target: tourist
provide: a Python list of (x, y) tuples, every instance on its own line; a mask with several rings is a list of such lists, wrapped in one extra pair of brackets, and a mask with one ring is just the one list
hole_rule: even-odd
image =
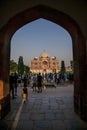
[(43, 78), (41, 75), (41, 73), (39, 73), (37, 77), (37, 80), (38, 92), (42, 92), (42, 90)]
[(12, 73), (11, 73), (9, 81), (10, 81), (10, 90), (12, 97), (13, 100), (15, 98), (14, 94), (15, 84), (14, 74)]
[(37, 82), (37, 77), (34, 73), (33, 79), (32, 77), (33, 86), (32, 84), (33, 92), (36, 92)]
[(14, 80), (15, 86), (14, 87), (15, 91), (13, 92), (15, 92), (15, 96), (17, 96), (17, 91), (18, 81), (18, 77), (17, 73), (14, 73)]

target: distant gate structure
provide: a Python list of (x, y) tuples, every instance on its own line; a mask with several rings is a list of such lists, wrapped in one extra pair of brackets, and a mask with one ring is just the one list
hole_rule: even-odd
[(43, 73), (55, 73), (60, 71), (59, 62), (56, 57), (57, 56), (50, 57), (48, 53), (44, 51), (45, 52), (42, 52), (40, 56), (39, 55), (39, 59), (38, 57), (34, 57), (34, 58), (35, 59), (31, 60), (31, 64), (30, 71), (34, 73), (40, 73), (38, 72)]

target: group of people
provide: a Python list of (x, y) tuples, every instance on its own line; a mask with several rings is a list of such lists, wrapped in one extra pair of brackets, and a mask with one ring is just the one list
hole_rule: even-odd
[[(38, 76), (34, 75), (32, 81), (33, 79), (33, 87), (32, 85), (33, 91), (35, 91), (36, 93), (37, 89), (35, 88), (38, 88), (38, 92), (42, 92), (43, 76), (42, 78), (41, 74), (42, 73), (40, 73), (37, 75)], [(27, 83), (27, 77), (25, 75), (24, 80), (24, 85), (22, 93), (22, 95), (24, 102), (25, 103), (28, 97)]]
[[(30, 86), (32, 87), (34, 93), (35, 92), (41, 93), (42, 92), (42, 88), (45, 87), (45, 83), (48, 82), (53, 82), (57, 84), (61, 82), (63, 79), (63, 82), (65, 82), (67, 78), (69, 81), (73, 81), (73, 75), (69, 74), (67, 75), (63, 75), (59, 73), (60, 74), (53, 74), (49, 73), (51, 74), (46, 74), (44, 75), (40, 73), (39, 74), (35, 74), (31, 76), (26, 75), (22, 76), (21, 76), (16, 73), (11, 73), (10, 78), (10, 89), (12, 97), (12, 99), (16, 98), (17, 94), (17, 87), (19, 86), (23, 87), (22, 90), (23, 90), (22, 95), (25, 101), (26, 99), (27, 101), (28, 93), (27, 87)], [(32, 83), (32, 84), (29, 83), (33, 82)]]
[(10, 90), (12, 98), (13, 99), (15, 99), (17, 95), (17, 88), (19, 85), (17, 84), (21, 84), (23, 81), (23, 87), (27, 87), (27, 79), (25, 75), (23, 79), (22, 79), (19, 77), (21, 76), (16, 73), (11, 73), (10, 77), (9, 78)]
[[(20, 86), (24, 88), (22, 88), (23, 92), (22, 90), (22, 95), (24, 99), (24, 101), (27, 100), (28, 95), (28, 91), (27, 88), (30, 81), (29, 80), (29, 76), (28, 78), (26, 74), (24, 77), (20, 78), (19, 74), (18, 76), (17, 73), (11, 73), (9, 80), (10, 78), (9, 82), (10, 80), (10, 90), (12, 98), (13, 99), (15, 99), (17, 95), (17, 87), (21, 85), (17, 85), (19, 84), (23, 84)], [(32, 86), (33, 91), (37, 92), (35, 91), (39, 92), (37, 93), (42, 92), (43, 77), (40, 72), (37, 76), (35, 75), (33, 75), (32, 80), (33, 81)]]
[(32, 88), (34, 92), (39, 92), (37, 93), (42, 92), (43, 83), (43, 79), (44, 80), (42, 75), (41, 74), (40, 72), (38, 75), (33, 74), (35, 75), (33, 75), (31, 80), (32, 82)]

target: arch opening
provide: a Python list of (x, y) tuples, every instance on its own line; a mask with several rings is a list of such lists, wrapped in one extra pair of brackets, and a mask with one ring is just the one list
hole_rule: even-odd
[[(63, 28), (57, 24), (54, 23), (50, 21), (40, 18), (22, 27), (16, 32), (15, 33), (12, 38), (11, 41), (13, 47), (12, 48), (13, 53), (11, 57), (11, 61), (12, 59), (13, 54), (15, 55), (14, 58), (17, 63), (18, 61), (18, 54), (19, 56), (23, 54), (24, 54), (24, 63), (25, 61), (26, 65), (30, 65), (31, 61), (28, 59), (33, 59), (37, 60), (47, 58), (49, 60), (50, 57), (54, 62), (57, 58), (60, 65), (62, 60), (64, 60), (66, 63), (66, 67), (69, 66), (70, 66), (70, 62), (73, 58), (72, 53), (72, 42), (71, 37), (67, 31)], [(28, 54), (26, 55), (25, 56), (26, 52), (30, 54), (28, 58)], [(15, 49), (17, 53), (16, 55), (15, 53)], [(19, 51), (19, 50), (23, 50), (24, 51)], [(24, 46), (21, 48), (19, 47)], [(62, 46), (64, 45), (65, 47)], [(34, 50), (35, 52), (32, 51)], [(18, 38), (18, 42), (17, 40)], [(18, 44), (18, 48), (17, 46)], [(65, 60), (64, 58), (65, 56)], [(27, 61), (26, 59), (27, 57)]]
[[(9, 72), (10, 54), (10, 42), (11, 38), (15, 32), (17, 30), (22, 26), (26, 24), (39, 18), (43, 18), (58, 24), (64, 28), (68, 31), (72, 38), (73, 50), (74, 71), (74, 88), (75, 86), (74, 93), (74, 106), (75, 110), (81, 117), (83, 119), (87, 120), (86, 105), (84, 101), (85, 99), (85, 93), (83, 88), (81, 87), (84, 86), (85, 86), (85, 76), (84, 78), (85, 73), (84, 69), (85, 65), (85, 41), (82, 33), (79, 26), (78, 25), (71, 17), (57, 10), (50, 8), (46, 6), (39, 5), (39, 6), (34, 7), (21, 13), (20, 13), (12, 18), (0, 31), (1, 36), (0, 40), (1, 48), (0, 47), (1, 53), (1, 58), (3, 59), (1, 62), (1, 73), (0, 71), (1, 88), (2, 94), (1, 92), (0, 98), (3, 102), (4, 99), (6, 102), (7, 98), (5, 97), (8, 97), (8, 102), (7, 106), (4, 106), (4, 109), (2, 110), (0, 112), (2, 113), (2, 117), (6, 114), (4, 114), (3, 110), (5, 110), (5, 107), (9, 106), (10, 106), (9, 97)], [(10, 109), (10, 107), (8, 107), (9, 109), (5, 112), (7, 113)], [(1, 102), (1, 106), (3, 105)], [(4, 55), (3, 53), (4, 51)]]

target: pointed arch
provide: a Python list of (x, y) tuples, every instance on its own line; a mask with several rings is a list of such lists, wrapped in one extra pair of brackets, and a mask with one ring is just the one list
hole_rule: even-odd
[[(9, 97), (8, 94), (9, 96), (9, 89), (6, 89), (9, 88), (9, 73), (10, 55), (10, 41), (13, 35), (18, 29), (24, 25), (33, 21), (40, 18), (43, 18), (53, 22), (61, 26), (67, 30), (71, 36), (72, 40), (73, 50), (74, 70), (74, 102), (75, 110), (82, 118), (86, 118), (87, 120), (87, 116), (85, 114), (87, 106), (85, 106), (84, 99), (85, 98), (84, 93), (85, 93), (83, 88), (81, 87), (84, 86), (85, 86), (85, 76), (84, 78), (85, 72), (85, 51), (85, 39), (80, 29), (80, 28), (73, 18), (72, 18), (68, 15), (55, 9), (51, 8), (47, 6), (42, 5), (38, 5), (38, 6), (33, 7), (23, 11), (18, 14), (14, 16), (7, 22), (5, 26), (3, 26), (0, 30), (0, 58), (2, 59), (0, 62), (0, 81), (2, 93), (1, 92), (0, 99), (3, 100), (7, 100), (3, 97)], [(8, 105), (9, 107), (10, 102), (9, 104), (9, 98), (8, 99)], [(7, 106), (3, 106), (6, 107), (7, 107)], [(6, 87), (7, 85), (7, 88)]]

